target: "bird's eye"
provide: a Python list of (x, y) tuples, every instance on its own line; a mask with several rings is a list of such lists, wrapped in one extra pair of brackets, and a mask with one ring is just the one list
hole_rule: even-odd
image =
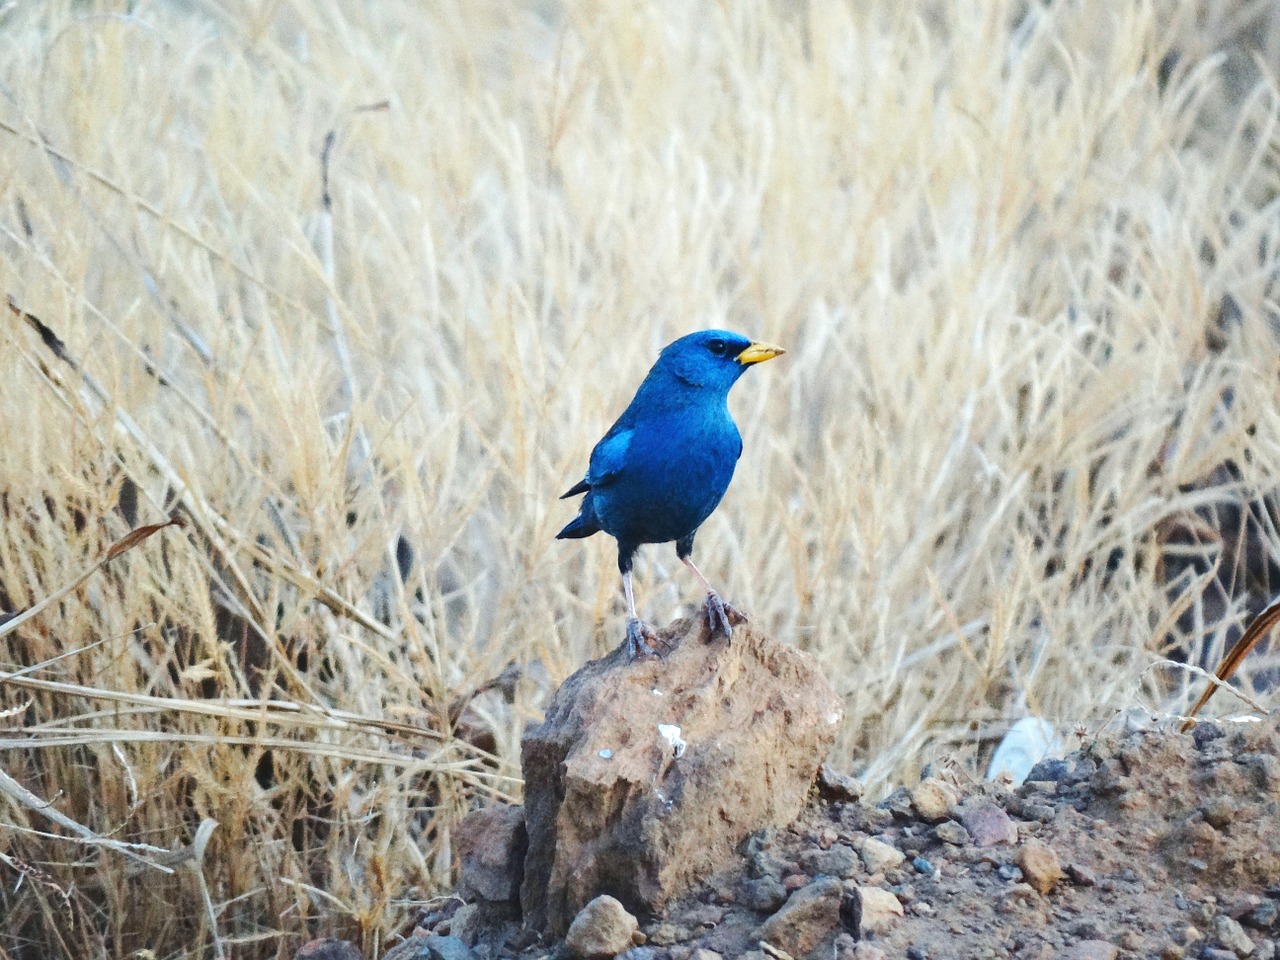
[(708, 342), (708, 349), (714, 354), (718, 356), (724, 356), (727, 350), (727, 345), (725, 341), (721, 339), (714, 339)]

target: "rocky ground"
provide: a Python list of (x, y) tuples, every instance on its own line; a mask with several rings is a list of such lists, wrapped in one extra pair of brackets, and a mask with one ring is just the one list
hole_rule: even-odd
[[(1274, 721), (1225, 727), (1203, 722), (1188, 735), (1160, 725), (1086, 742), (1067, 758), (1042, 761), (1020, 787), (971, 781), (943, 769), (873, 805), (862, 802), (857, 782), (823, 768), (799, 817), (785, 826), (759, 829), (733, 847), (713, 873), (655, 899), (624, 885), (584, 905), (574, 903), (572, 924), (564, 936), (523, 923), (517, 891), (528, 842), (517, 807), (484, 815), (484, 838), (463, 868), (463, 895), (421, 915), (410, 938), (386, 955), (393, 960), (488, 957), (623, 957), (627, 960), (715, 960), (725, 958), (1028, 958), (1260, 958), (1276, 957), (1280, 898), (1280, 734)], [(299, 957), (322, 957), (329, 946), (314, 942)]]

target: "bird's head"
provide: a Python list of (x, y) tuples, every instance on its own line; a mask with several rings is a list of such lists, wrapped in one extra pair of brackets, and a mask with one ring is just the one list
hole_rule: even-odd
[(666, 369), (687, 384), (727, 391), (750, 366), (786, 353), (783, 348), (767, 343), (753, 341), (740, 334), (723, 330), (710, 329), (689, 334), (671, 343), (662, 352), (655, 369)]

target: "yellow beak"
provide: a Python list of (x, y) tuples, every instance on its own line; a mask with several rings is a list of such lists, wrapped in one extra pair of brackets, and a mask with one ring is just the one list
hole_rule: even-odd
[(740, 364), (747, 365), (766, 361), (779, 356), (786, 352), (783, 347), (761, 342), (753, 342), (735, 357)]

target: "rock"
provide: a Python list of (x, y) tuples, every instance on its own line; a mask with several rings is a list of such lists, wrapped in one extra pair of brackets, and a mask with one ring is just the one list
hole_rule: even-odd
[(834, 771), (828, 764), (824, 763), (820, 765), (816, 783), (819, 797), (828, 803), (841, 802), (854, 803), (862, 798), (864, 791), (863, 785), (854, 777)]
[(827, 850), (810, 850), (801, 855), (799, 865), (804, 872), (812, 876), (822, 875), (847, 878), (855, 873), (859, 864), (859, 857), (850, 846), (843, 844), (834, 844)]
[[(659, 634), (659, 644), (674, 648), (666, 658), (628, 663), (623, 648), (576, 671), (554, 695), (543, 722), (524, 733), (522, 753), (529, 846), (521, 895), (527, 925), (557, 936), (590, 898), (605, 888), (632, 910), (654, 912), (731, 860), (735, 845), (757, 830), (789, 824), (800, 811), (842, 719), (841, 703), (814, 662), (800, 650), (770, 641), (747, 624), (735, 631), (732, 643), (709, 641), (705, 617), (679, 621)], [(677, 727), (687, 746), (679, 760), (657, 726)]]
[(1214, 922), (1213, 938), (1216, 944), (1240, 957), (1244, 957), (1253, 953), (1254, 947), (1252, 941), (1244, 931), (1240, 923), (1226, 915), (1218, 915)]
[(603, 894), (590, 901), (575, 917), (565, 937), (565, 948), (572, 957), (588, 960), (595, 958), (611, 958), (633, 946), (632, 936), (639, 928), (637, 919), (628, 912), (618, 900)]
[(787, 900), (788, 892), (780, 881), (773, 875), (743, 882), (740, 898), (741, 903), (751, 909), (763, 913), (773, 913)]
[(981, 848), (1004, 843), (1010, 844), (1018, 842), (1017, 828), (1005, 811), (990, 801), (980, 800), (966, 806), (962, 814), (961, 822), (972, 838), (972, 842)]
[(883, 949), (869, 943), (861, 942), (855, 945), (850, 955), (853, 960), (884, 960), (888, 956)]
[(953, 821), (947, 821), (934, 828), (934, 834), (940, 841), (957, 846), (966, 846), (973, 840), (968, 831), (960, 824)]
[(689, 959), (690, 960), (723, 960), (722, 955), (714, 951), (703, 948), (699, 948), (694, 950)]
[(1067, 960), (1116, 960), (1119, 951), (1115, 945), (1105, 940), (1083, 940), (1074, 944), (1066, 954)]
[(814, 883), (793, 895), (782, 908), (765, 922), (760, 931), (760, 939), (796, 957), (804, 957), (838, 928), (840, 905), (845, 889), (843, 882), (829, 877)]
[(1049, 846), (1037, 840), (1028, 840), (1018, 851), (1015, 860), (1027, 882), (1041, 894), (1047, 894), (1064, 875), (1057, 853)]
[(936, 823), (946, 819), (950, 809), (957, 801), (956, 792), (949, 784), (935, 777), (929, 777), (922, 780), (909, 790), (910, 800), (921, 820), (931, 823)]
[(360, 951), (352, 944), (346, 941), (333, 938), (316, 938), (302, 945), (295, 954), (295, 960), (363, 960)]
[(1071, 863), (1066, 866), (1065, 870), (1068, 877), (1074, 885), (1085, 887), (1094, 887), (1097, 883), (1097, 876), (1095, 872), (1088, 867), (1078, 863)]
[(872, 874), (886, 872), (899, 866), (905, 861), (905, 855), (890, 844), (874, 838), (868, 838), (862, 842), (859, 848), (859, 854), (868, 872)]
[(864, 933), (883, 935), (903, 916), (903, 908), (897, 897), (889, 891), (878, 887), (863, 886), (858, 888), (861, 899), (861, 928)]
[(417, 929), (413, 936), (404, 941), (382, 955), (382, 960), (477, 960), (477, 956), (462, 940), (455, 936), (436, 936)]
[(524, 820), (524, 808), (518, 805), (496, 804), (487, 808), (469, 813), (459, 824), (454, 833), (455, 846), (460, 862), (458, 893), (464, 900), (518, 901), (528, 843)]

